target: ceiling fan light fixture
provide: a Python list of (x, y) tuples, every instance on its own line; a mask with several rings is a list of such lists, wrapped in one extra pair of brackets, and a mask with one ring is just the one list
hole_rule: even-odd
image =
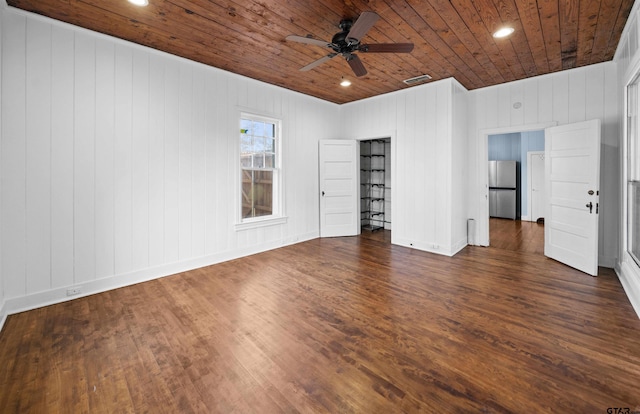
[(502, 38), (506, 37), (510, 35), (514, 32), (514, 29), (510, 27), (504, 27), (500, 29), (493, 33), (493, 37), (496, 38)]
[(134, 5), (143, 7), (148, 5), (149, 3), (149, 1), (147, 0), (128, 0), (131, 4), (135, 4)]
[(341, 80), (340, 85), (343, 87), (349, 87), (351, 85), (351, 81), (348, 80), (343, 77)]

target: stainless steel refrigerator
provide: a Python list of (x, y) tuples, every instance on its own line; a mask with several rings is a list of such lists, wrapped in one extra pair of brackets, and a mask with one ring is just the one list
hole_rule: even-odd
[(489, 211), (491, 217), (507, 218), (515, 220), (517, 215), (517, 161), (489, 161)]

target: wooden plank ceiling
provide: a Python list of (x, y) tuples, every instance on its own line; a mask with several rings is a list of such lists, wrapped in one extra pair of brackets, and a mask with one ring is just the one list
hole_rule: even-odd
[[(299, 2), (288, 0), (151, 0), (146, 7), (134, 6), (125, 0), (7, 0), (9, 5), (147, 46), (282, 87), (337, 103), (344, 103), (409, 87), (401, 81), (426, 73), (435, 80), (454, 77), (469, 90), (611, 60), (634, 0), (325, 0)], [(339, 31), (338, 24), (343, 17), (355, 19), (364, 11), (374, 11), (382, 17), (362, 39), (362, 43), (412, 42), (416, 46), (411, 54), (359, 54), (369, 74), (356, 79), (344, 58), (335, 58), (308, 72), (299, 72), (300, 68), (328, 54), (329, 49), (284, 40), (286, 36), (292, 34), (328, 41)], [(512, 26), (516, 31), (507, 39), (494, 39), (491, 33), (503, 26)], [(353, 82), (348, 89), (337, 85), (343, 76)]]

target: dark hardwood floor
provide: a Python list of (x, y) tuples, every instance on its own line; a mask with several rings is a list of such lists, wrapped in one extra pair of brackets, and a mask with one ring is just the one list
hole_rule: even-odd
[(489, 218), (490, 243), (491, 247), (515, 251), (525, 253), (530, 253), (544, 255), (544, 224), (526, 221), (495, 218)]
[(611, 406), (640, 410), (640, 324), (613, 271), (604, 268), (596, 279), (537, 254), (499, 247), (500, 231), (491, 229), (496, 248), (467, 247), (453, 259), (389, 244), (389, 232), (366, 233), (359, 237), (320, 239), (8, 317), (0, 338), (0, 409), (3, 413), (110, 412), (162, 413), (274, 413), (285, 412), (374, 413), (423, 412), (606, 413)]

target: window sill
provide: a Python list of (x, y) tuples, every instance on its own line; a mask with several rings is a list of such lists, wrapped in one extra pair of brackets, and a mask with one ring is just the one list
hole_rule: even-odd
[(274, 217), (260, 218), (246, 220), (240, 223), (235, 223), (235, 231), (241, 231), (256, 228), (285, 224), (288, 218), (287, 216), (272, 216)]

